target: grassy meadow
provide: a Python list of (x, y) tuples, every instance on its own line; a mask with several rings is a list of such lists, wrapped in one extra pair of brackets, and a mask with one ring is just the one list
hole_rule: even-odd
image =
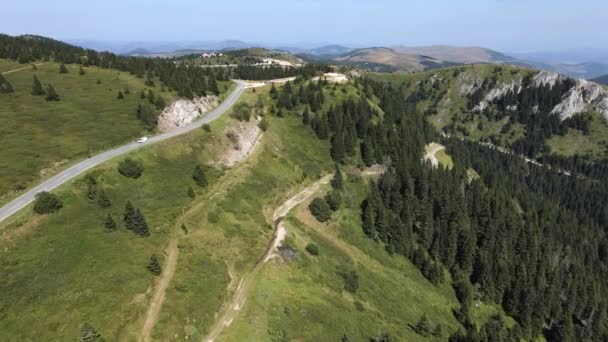
[[(114, 70), (89, 67), (85, 68), (85, 75), (79, 75), (79, 65), (68, 65), (69, 73), (60, 75), (58, 63), (48, 62), (37, 66), (37, 70), (12, 61), (0, 60), (0, 72), (26, 67), (26, 69), (3, 75), (13, 86), (14, 93), (0, 94), (0, 179), (0, 203), (6, 202), (20, 191), (31, 186), (40, 179), (55, 173), (77, 159), (85, 158), (89, 155), (120, 144), (144, 134), (145, 128), (143, 124), (135, 115), (140, 91), (146, 88), (143, 79), (139, 79), (132, 75)], [(60, 101), (46, 101), (44, 96), (35, 96), (31, 95), (34, 74), (38, 77), (45, 90), (48, 83), (53, 86), (60, 97)], [(163, 95), (168, 104), (175, 96), (172, 92), (161, 92), (157, 81), (154, 93)], [(127, 88), (131, 91), (121, 100), (116, 97), (120, 89), (124, 94)]]
[[(368, 188), (363, 180), (346, 182), (343, 206), (328, 224), (321, 224), (311, 215), (305, 203), (296, 208), (287, 219), (288, 242), (297, 252), (297, 257), (291, 261), (277, 260), (269, 261), (263, 268), (240, 315), (221, 337), (227, 341), (290, 341), (338, 341), (345, 335), (352, 341), (367, 341), (370, 337), (388, 333), (394, 341), (409, 341), (424, 340), (411, 329), (425, 312), (433, 327), (440, 322), (443, 333), (434, 340), (446, 340), (449, 333), (460, 327), (450, 311), (459, 305), (448, 282), (434, 287), (406, 258), (388, 254), (383, 247), (364, 235), (359, 217), (359, 206)], [(359, 288), (353, 293), (346, 291), (344, 281), (338, 273), (344, 270), (355, 270), (359, 277)], [(321, 250), (318, 256), (311, 255), (304, 249), (311, 241)]]

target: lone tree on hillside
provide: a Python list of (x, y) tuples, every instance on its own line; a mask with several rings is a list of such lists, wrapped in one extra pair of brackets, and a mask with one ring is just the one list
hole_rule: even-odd
[(11, 84), (0, 74), (0, 93), (10, 93), (14, 92), (14, 90)]
[(162, 268), (159, 261), (157, 256), (154, 253), (150, 258), (150, 259), (147, 266), (146, 267), (153, 275), (158, 276), (162, 273)]
[(81, 328), (79, 337), (78, 342), (104, 342), (103, 338), (90, 323), (85, 323)]
[(327, 202), (322, 198), (317, 197), (309, 204), (309, 208), (310, 212), (314, 215), (317, 220), (322, 223), (328, 221), (331, 217), (331, 210)]
[(44, 95), (45, 93), (41, 83), (35, 74), (33, 77), (32, 90), (31, 94), (35, 96), (37, 96)]
[(337, 164), (335, 167), (335, 171), (332, 181), (331, 179), (331, 184), (334, 189), (337, 190), (341, 190), (343, 187), (343, 179), (342, 174)]
[(207, 181), (205, 173), (203, 169), (200, 165), (196, 165), (194, 169), (192, 178), (196, 183), (198, 185), (201, 187), (204, 187), (208, 185), (208, 181)]
[(44, 191), (37, 194), (34, 206), (34, 211), (39, 214), (47, 214), (55, 212), (59, 210), (63, 205), (63, 204), (55, 194)]
[(122, 175), (126, 177), (137, 179), (142, 175), (143, 171), (143, 167), (140, 162), (128, 157), (121, 161), (118, 167), (118, 172)]
[(121, 90), (119, 90), (117, 95), (117, 99), (121, 100), (124, 99), (124, 96)]
[(55, 90), (51, 84), (48, 84), (46, 91), (46, 101), (59, 101), (60, 99), (59, 95), (57, 94)]
[(111, 214), (108, 214), (105, 219), (104, 224), (105, 228), (110, 231), (114, 231), (117, 230), (117, 225)]
[(64, 74), (69, 72), (66, 66), (62, 63), (59, 68), (59, 73), (60, 73)]

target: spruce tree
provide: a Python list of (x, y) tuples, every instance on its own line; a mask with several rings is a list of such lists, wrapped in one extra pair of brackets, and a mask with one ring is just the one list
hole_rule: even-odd
[(59, 101), (60, 99), (59, 95), (57, 94), (55, 90), (51, 84), (48, 84), (46, 91), (46, 98), (45, 96), (46, 101)]
[(111, 207), (111, 202), (104, 190), (100, 190), (98, 193), (97, 201), (98, 205), (102, 208), (107, 208)]
[(62, 63), (59, 68), (59, 73), (64, 74), (69, 72), (66, 66)]
[(32, 90), (31, 94), (35, 96), (44, 95), (45, 93), (41, 83), (35, 74), (33, 77)]
[(134, 224), (134, 220), (135, 210), (130, 201), (127, 201), (125, 205), (125, 209), (123, 217), (123, 221), (124, 221), (127, 228), (128, 229), (132, 229), (132, 228)]
[(203, 187), (207, 186), (208, 184), (205, 173), (203, 169), (200, 165), (196, 165), (194, 169), (192, 177), (198, 186)]
[(119, 90), (117, 95), (117, 99), (121, 100), (124, 99), (124, 96), (121, 90)]
[(14, 92), (14, 90), (11, 84), (0, 74), (0, 93), (10, 93)]
[(157, 256), (154, 253), (150, 258), (148, 263), (146, 267), (153, 275), (158, 276), (162, 273), (162, 268)]
[(114, 231), (117, 229), (117, 225), (111, 214), (107, 214), (104, 223), (105, 228), (110, 231)]
[(134, 221), (133, 219), (134, 223), (133, 229), (138, 235), (143, 236), (149, 236), (149, 228), (144, 216), (138, 208), (136, 210), (135, 208)]
[(422, 336), (427, 337), (431, 335), (431, 325), (425, 313), (423, 315), (416, 324), (414, 328), (414, 329), (418, 334)]
[(308, 125), (310, 122), (310, 113), (309, 108), (310, 107), (306, 106), (304, 112), (303, 111), (302, 121), (304, 125)]
[(335, 168), (335, 172), (331, 182), (332, 187), (336, 190), (341, 190), (343, 187), (343, 177), (338, 165), (336, 164)]

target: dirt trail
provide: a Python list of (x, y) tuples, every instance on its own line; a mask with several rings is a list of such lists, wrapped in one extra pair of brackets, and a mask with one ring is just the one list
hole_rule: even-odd
[(140, 336), (139, 341), (144, 342), (150, 340), (150, 334), (158, 318), (164, 299), (166, 289), (176, 270), (178, 255), (178, 249), (177, 247), (178, 241), (177, 237), (173, 237), (170, 241), (166, 251), (166, 260), (163, 266), (163, 270), (156, 286), (155, 285), (153, 296), (146, 313), (145, 319), (142, 331)]
[(275, 211), (272, 218), (275, 225), (275, 235), (264, 256), (254, 267), (251, 271), (245, 275), (240, 282), (238, 287), (230, 300), (226, 302), (220, 311), (219, 316), (211, 328), (207, 336), (202, 339), (203, 342), (212, 342), (220, 335), (224, 328), (229, 326), (237, 316), (244, 304), (247, 298), (247, 294), (253, 282), (253, 280), (259, 271), (266, 262), (278, 255), (277, 250), (286, 236), (286, 232), (282, 220), (293, 208), (307, 200), (319, 191), (321, 187), (330, 181), (332, 175), (327, 175), (301, 191), (281, 204)]
[[(30, 65), (16, 69), (11, 70), (3, 72), (2, 71), (3, 76), (4, 74), (8, 74), (20, 71), (26, 69), (33, 67), (31, 66), (33, 65)], [(39, 66), (45, 64), (44, 62), (35, 64), (37, 66)]]

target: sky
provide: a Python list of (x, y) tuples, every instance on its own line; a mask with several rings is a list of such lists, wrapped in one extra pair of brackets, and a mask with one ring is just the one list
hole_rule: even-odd
[(21, 0), (4, 2), (0, 32), (13, 35), (28, 33), (38, 34), (62, 40), (141, 41), (185, 41), (233, 39), (256, 43), (280, 45), (316, 45), (335, 43), (353, 47), (403, 45), (415, 46), (436, 44), (470, 46), (483, 46), (501, 51), (516, 52), (598, 48), (607, 46), (608, 1), (604, 0), (350, 0), (216, 0), (212, 1), (190, 0), (105, 0), (101, 1), (45, 0)]

